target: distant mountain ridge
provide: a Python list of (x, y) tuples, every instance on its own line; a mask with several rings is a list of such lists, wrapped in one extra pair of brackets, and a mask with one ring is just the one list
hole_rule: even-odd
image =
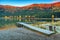
[[(33, 4), (21, 7), (18, 8), (24, 8), (35, 7), (47, 8), (49, 8), (53, 6), (58, 7), (60, 7), (60, 2), (55, 2), (57, 3), (47, 4)], [(16, 6), (12, 6), (6, 5), (0, 5), (0, 9), (1, 7), (6, 8), (16, 8)]]
[[(58, 13), (60, 13), (60, 2), (55, 2), (57, 3), (45, 4), (33, 4), (21, 7), (12, 6), (6, 5), (0, 5), (0, 13), (1, 15), (0, 16), (16, 16), (23, 15), (21, 16), (29, 15), (38, 17), (51, 17), (52, 14), (56, 15), (57, 16), (58, 16), (59, 18), (60, 16), (59, 16), (60, 14)], [(52, 12), (53, 10), (54, 12), (55, 13)], [(58, 15), (56, 14), (59, 14), (59, 15)], [(44, 14), (45, 15), (43, 15), (43, 14)], [(42, 15), (42, 16), (41, 16), (41, 15)]]

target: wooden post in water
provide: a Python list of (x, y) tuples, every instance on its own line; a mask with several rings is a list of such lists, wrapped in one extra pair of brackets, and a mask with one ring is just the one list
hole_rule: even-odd
[(19, 20), (20, 19), (23, 17), (19, 16)]
[(54, 25), (54, 15), (52, 15), (52, 25)]
[(5, 19), (6, 22), (8, 18), (7, 16), (4, 17)]
[(49, 30), (52, 31), (53, 31), (54, 19), (54, 15), (52, 15), (52, 26), (49, 26)]
[(28, 16), (29, 18), (30, 20), (30, 16)]

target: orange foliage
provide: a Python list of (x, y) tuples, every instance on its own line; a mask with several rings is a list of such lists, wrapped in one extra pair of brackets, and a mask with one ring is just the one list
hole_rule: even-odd
[(33, 7), (44, 8), (49, 8), (53, 6), (56, 7), (60, 7), (60, 2), (55, 2), (57, 3), (47, 4), (35, 4), (29, 5), (22, 7), (18, 7), (6, 5), (4, 6), (0, 5), (0, 8), (11, 9), (17, 8), (24, 9), (32, 9)]

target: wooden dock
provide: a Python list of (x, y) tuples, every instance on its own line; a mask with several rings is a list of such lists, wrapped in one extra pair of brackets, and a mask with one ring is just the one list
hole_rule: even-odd
[(43, 29), (33, 26), (30, 25), (22, 22), (17, 22), (18, 27), (23, 27), (30, 28), (31, 29), (42, 33), (48, 35), (54, 34), (54, 32), (52, 31)]

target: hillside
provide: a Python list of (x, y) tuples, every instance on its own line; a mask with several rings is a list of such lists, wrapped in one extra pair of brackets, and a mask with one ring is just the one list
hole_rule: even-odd
[(6, 5), (0, 5), (0, 16), (21, 16), (19, 15), (25, 16), (25, 15), (29, 16), (33, 16), (43, 18), (48, 18), (46, 17), (50, 18), (52, 16), (50, 15), (55, 15), (55, 17), (60, 17), (59, 14), (60, 16), (60, 2), (55, 2), (57, 3), (45, 4), (33, 4), (21, 7), (18, 7)]

